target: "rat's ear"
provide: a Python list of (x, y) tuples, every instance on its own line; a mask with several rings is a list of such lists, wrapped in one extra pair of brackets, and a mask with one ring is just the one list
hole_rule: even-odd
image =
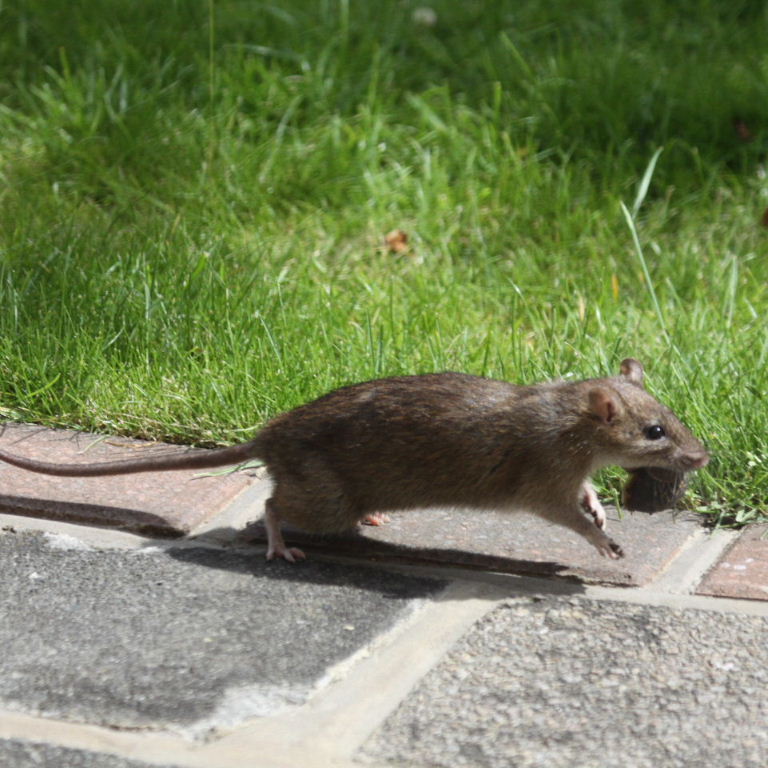
[(606, 388), (600, 387), (595, 387), (589, 391), (589, 404), (591, 412), (600, 419), (603, 423), (612, 423), (619, 414), (621, 406), (616, 395)]
[(620, 366), (620, 374), (636, 385), (643, 387), (644, 383), (644, 370), (642, 364), (638, 361), (632, 358), (628, 358), (623, 360)]

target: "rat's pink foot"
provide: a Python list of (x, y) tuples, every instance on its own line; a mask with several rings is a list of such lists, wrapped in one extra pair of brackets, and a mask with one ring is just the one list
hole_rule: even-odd
[(362, 525), (379, 526), (385, 525), (390, 522), (390, 517), (383, 513), (369, 513), (361, 521)]
[(284, 559), (288, 562), (294, 563), (298, 560), (302, 560), (306, 559), (306, 555), (301, 549), (293, 547), (285, 547), (283, 544), (278, 546), (269, 546), (267, 551), (266, 558), (268, 560), (272, 560), (276, 558), (280, 558)]
[(604, 509), (598, 498), (594, 489), (589, 483), (585, 483), (582, 489), (581, 505), (585, 512), (591, 515), (595, 524), (599, 529), (604, 530), (606, 526), (606, 514)]
[(608, 539), (608, 546), (601, 550), (601, 555), (606, 556), (611, 559), (616, 560), (620, 559), (624, 557), (623, 548), (612, 540)]
[(267, 535), (267, 548), (266, 559), (271, 560), (278, 558), (282, 558), (289, 562), (294, 563), (298, 560), (304, 560), (306, 557), (302, 549), (286, 547), (281, 531), (279, 516), (276, 511), (273, 499), (268, 499), (265, 506), (264, 522)]

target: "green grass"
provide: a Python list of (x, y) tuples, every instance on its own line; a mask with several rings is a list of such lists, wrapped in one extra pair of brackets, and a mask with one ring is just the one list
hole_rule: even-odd
[[(346, 0), (116, 2), (32, 0), (0, 7), (0, 403), (7, 418), (207, 444), (241, 440), (270, 416), (344, 383), (389, 374), (457, 369), (519, 381), (612, 374), (625, 355), (645, 363), (651, 387), (711, 446), (715, 460), (694, 480), (693, 497), (718, 522), (759, 519), (768, 497), (768, 285), (767, 230), (759, 225), (768, 197), (764, 168), (768, 139), (768, 16), (760, 3), (587, 0), (577, 3), (434, 1), (435, 25), (415, 21), (416, 2), (351, 3)], [(410, 234), (411, 253), (394, 255), (381, 246), (384, 234), (397, 226)], [(752, 136), (739, 138), (739, 120)]]

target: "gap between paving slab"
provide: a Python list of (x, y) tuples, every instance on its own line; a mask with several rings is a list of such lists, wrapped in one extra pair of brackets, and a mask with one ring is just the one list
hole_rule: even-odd
[(693, 533), (676, 555), (647, 585), (657, 591), (685, 594), (693, 593), (699, 585), (704, 576), (730, 546), (739, 533), (735, 531), (723, 529), (708, 531), (700, 528)]
[[(688, 588), (670, 589), (663, 586), (658, 588), (655, 581), (643, 587), (619, 588), (613, 586), (583, 583), (559, 579), (466, 569), (447, 566), (417, 566), (399, 563), (390, 563), (383, 565), (372, 564), (372, 567), (381, 567), (394, 572), (460, 581), (477, 582), (504, 590), (507, 598), (538, 595), (547, 597), (569, 596), (670, 608), (699, 610), (755, 616), (768, 616), (768, 601), (761, 601), (696, 594), (692, 590), (703, 574), (691, 578)], [(333, 562), (360, 565), (367, 562), (356, 558), (325, 555), (321, 558)], [(727, 546), (726, 542), (720, 542), (717, 546)]]
[(306, 745), (310, 744), (331, 758), (335, 755), (349, 758), (393, 709), (397, 706), (413, 687), (444, 655), (463, 634), (506, 596), (503, 589), (478, 583), (454, 582), (409, 622), (402, 624), (378, 649), (361, 660), (349, 675), (324, 691), (304, 707), (274, 718), (269, 722), (256, 722), (224, 737), (220, 742), (232, 746), (249, 742), (268, 743), (276, 749), (293, 750), (293, 765), (300, 764), (306, 756)]

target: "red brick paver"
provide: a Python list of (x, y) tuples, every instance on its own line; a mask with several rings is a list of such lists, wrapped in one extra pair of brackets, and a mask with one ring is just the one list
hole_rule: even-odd
[[(44, 475), (13, 467), (0, 461), (0, 512), (115, 527), (149, 534), (182, 535), (217, 513), (253, 480), (247, 473), (203, 478), (199, 470), (166, 471), (107, 477), (67, 478)], [(156, 452), (185, 450), (179, 447), (122, 438), (103, 438), (92, 434), (12, 424), (7, 426), (0, 439), (3, 450), (42, 460), (62, 463), (95, 462), (137, 457)]]
[(698, 594), (735, 598), (745, 598), (759, 600), (768, 600), (768, 525), (755, 525), (746, 528), (705, 577), (697, 590)]

